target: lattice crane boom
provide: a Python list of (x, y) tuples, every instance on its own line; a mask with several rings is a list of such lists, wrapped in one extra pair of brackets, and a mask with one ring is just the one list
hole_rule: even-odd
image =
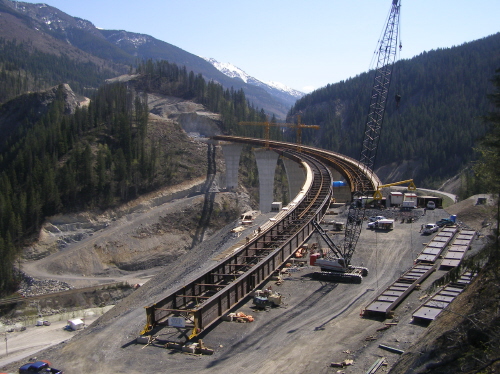
[[(397, 53), (397, 49), (401, 47), (399, 40), (399, 24), (401, 0), (392, 0), (392, 4), (390, 14), (382, 37), (378, 45), (377, 52), (377, 62), (370, 100), (369, 111), (365, 127), (361, 153), (359, 161), (359, 166), (365, 168), (365, 173), (361, 173), (363, 179), (358, 182), (354, 197), (361, 198), (369, 189), (370, 184), (369, 177), (373, 171), (374, 163), (377, 152), (381, 129), (386, 107), (389, 88), (391, 81), (393, 68)], [(350, 260), (357, 244), (365, 217), (365, 210), (361, 200), (356, 200), (351, 205), (349, 209), (345, 232), (344, 240), (342, 245), (345, 258)]]

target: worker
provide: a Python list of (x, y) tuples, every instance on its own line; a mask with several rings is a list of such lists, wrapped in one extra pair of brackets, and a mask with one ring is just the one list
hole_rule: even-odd
[(401, 98), (402, 97), (398, 94), (395, 96), (396, 106), (399, 107), (400, 102)]

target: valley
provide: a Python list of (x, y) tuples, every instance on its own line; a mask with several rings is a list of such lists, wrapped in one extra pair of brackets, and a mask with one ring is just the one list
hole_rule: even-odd
[[(427, 327), (411, 324), (411, 313), (426, 293), (426, 286), (413, 294), (396, 311), (395, 317), (388, 321), (396, 323), (388, 331), (378, 332), (384, 321), (361, 318), (358, 313), (374, 296), (410, 265), (427, 237), (419, 234), (420, 223), (426, 221), (432, 222), (449, 215), (450, 211), (463, 218), (463, 222), (487, 235), (489, 228), (478, 221), (474, 212), (477, 208), (471, 199), (444, 210), (429, 211), (414, 224), (398, 223), (392, 232), (380, 233), (370, 230), (363, 230), (355, 257), (356, 263), (370, 267), (370, 273), (360, 285), (327, 283), (311, 279), (312, 266), (292, 267), (280, 286), (269, 284), (284, 296), (283, 306), (260, 312), (254, 309), (250, 300), (246, 300), (236, 309), (255, 316), (255, 322), (248, 324), (221, 322), (201, 336), (206, 345), (216, 350), (214, 355), (196, 357), (167, 350), (157, 343), (147, 347), (134, 342), (146, 319), (143, 307), (177, 284), (193, 277), (218, 258), (217, 255), (240, 239), (229, 231), (239, 224), (234, 220), (221, 230), (209, 235), (206, 241), (177, 257), (175, 261), (160, 267), (150, 269), (151, 278), (147, 280), (142, 271), (110, 275), (109, 279), (132, 279), (141, 281), (142, 286), (71, 339), (37, 354), (74, 373), (84, 372), (88, 358), (92, 357), (93, 366), (103, 373), (124, 372), (128, 373), (158, 372), (166, 365), (174, 372), (195, 371), (204, 373), (223, 372), (229, 367), (244, 373), (288, 372), (292, 371), (326, 373), (336, 372), (329, 363), (353, 358), (355, 366), (343, 368), (346, 374), (364, 372), (380, 355), (386, 357), (389, 369), (398, 360), (398, 355), (381, 351), (377, 344), (382, 343), (404, 350), (415, 344)], [(89, 242), (84, 240), (75, 247), (80, 249), (87, 245), (92, 247), (95, 240), (116, 240), (118, 233), (110, 226), (93, 233)], [(147, 215), (151, 223), (157, 219), (157, 211), (153, 210), (128, 216), (128, 229), (144, 225)], [(163, 204), (162, 215), (172, 214), (192, 204), (192, 197)], [(81, 286), (83, 277), (60, 274), (44, 274)], [(104, 277), (92, 272), (86, 274), (86, 282), (102, 283)], [(270, 216), (262, 215), (257, 217), (255, 224), (261, 225)], [(439, 278), (445, 274), (439, 271), (432, 275), (428, 282)], [(163, 334), (172, 337), (172, 332), (164, 328), (159, 336), (160, 342)], [(474, 243), (473, 253), (481, 247), (483, 240)], [(44, 268), (34, 262), (26, 269)], [(335, 219), (345, 218), (341, 207)], [(4, 366), (13, 371), (18, 362)], [(375, 340), (364, 340), (368, 336), (376, 336)], [(78, 250), (71, 247), (61, 253)], [(246, 230), (255, 230), (254, 225)], [(87, 262), (83, 256), (80, 262)], [(318, 240), (313, 234), (312, 241)]]

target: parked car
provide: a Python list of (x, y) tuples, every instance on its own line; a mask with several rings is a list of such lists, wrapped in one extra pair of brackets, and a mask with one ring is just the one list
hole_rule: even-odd
[(63, 372), (62, 371), (57, 369), (51, 368), (49, 362), (45, 361), (35, 361), (37, 362), (28, 363), (24, 365), (19, 368), (19, 374), (25, 374), (42, 373), (63, 374)]
[(436, 222), (436, 225), (440, 227), (448, 226), (452, 226), (455, 225), (455, 221), (454, 223), (451, 219), (445, 218), (442, 219)]
[(371, 222), (375, 222), (379, 220), (386, 219), (384, 216), (373, 216), (369, 218), (370, 223)]
[(431, 234), (438, 231), (440, 227), (435, 224), (429, 223), (424, 226), (423, 234)]
[(394, 219), (381, 219), (374, 222), (369, 222), (368, 225), (368, 229), (390, 230), (394, 229)]

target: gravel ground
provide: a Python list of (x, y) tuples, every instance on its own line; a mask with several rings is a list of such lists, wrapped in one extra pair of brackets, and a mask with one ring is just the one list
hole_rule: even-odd
[[(450, 212), (438, 209), (428, 212), (413, 223), (402, 223), (398, 219), (392, 232), (380, 232), (363, 229), (353, 260), (353, 264), (367, 266), (371, 272), (360, 285), (328, 283), (312, 280), (310, 276), (316, 269), (307, 265), (293, 270), (281, 286), (270, 283), (274, 290), (283, 294), (283, 305), (264, 311), (254, 311), (251, 301), (247, 300), (235, 309), (255, 316), (255, 323), (218, 322), (201, 336), (207, 346), (215, 350), (213, 356), (197, 356), (173, 351), (157, 346), (145, 346), (136, 344), (135, 340), (145, 323), (144, 307), (158, 301), (169, 290), (189, 281), (213, 263), (220, 253), (249, 234), (270, 217), (259, 216), (254, 225), (237, 237), (229, 231), (237, 225), (230, 224), (162, 270), (148, 282), (74, 338), (43, 351), (41, 355), (69, 373), (86, 373), (90, 362), (95, 371), (102, 373), (148, 373), (165, 372), (167, 366), (170, 373), (198, 372), (203, 373), (291, 373), (365, 373), (379, 357), (386, 357), (388, 365), (379, 372), (389, 371), (400, 355), (379, 349), (379, 343), (403, 350), (418, 341), (427, 328), (412, 323), (411, 314), (425, 299), (427, 286), (446, 273), (439, 271), (433, 273), (419, 291), (414, 291), (396, 310), (394, 319), (384, 321), (360, 317), (360, 313), (377, 295), (412, 265), (415, 258), (429, 238), (420, 234), (420, 225), (449, 216)], [(340, 362), (351, 358), (355, 364), (342, 369), (330, 367), (330, 362)], [(452, 212), (466, 219), (471, 203), (463, 202), (465, 210), (456, 209)], [(372, 211), (369, 215), (381, 214), (398, 218), (398, 211), (387, 211), (380, 212)], [(8, 364), (4, 369), (14, 371), (22, 362)], [(386, 322), (398, 323), (383, 331), (377, 331)], [(482, 245), (482, 240), (476, 240), (472, 253)], [(337, 221), (345, 219), (344, 214), (332, 217)], [(164, 334), (173, 334), (165, 329)], [(313, 234), (312, 241), (318, 240)]]
[[(249, 233), (244, 233), (237, 239), (230, 231), (235, 225), (227, 226), (164, 270), (73, 339), (43, 351), (43, 356), (70, 373), (86, 373), (90, 362), (99, 373), (150, 373), (163, 372), (167, 366), (170, 373), (196, 372), (205, 373), (237, 372), (246, 373), (292, 372), (309, 373), (335, 373), (339, 369), (330, 367), (331, 362), (352, 358), (355, 364), (342, 370), (346, 373), (365, 372), (381, 354), (386, 356), (391, 366), (399, 356), (377, 348), (380, 342), (403, 349), (415, 341), (425, 328), (409, 323), (410, 310), (421, 295), (416, 293), (396, 310), (395, 320), (399, 323), (382, 334), (375, 331), (384, 325), (379, 321), (359, 317), (361, 310), (382, 290), (413, 264), (413, 260), (428, 238), (419, 233), (421, 223), (432, 222), (449, 215), (442, 210), (434, 210), (415, 223), (396, 223), (394, 231), (384, 233), (363, 229), (353, 260), (354, 264), (367, 266), (371, 272), (360, 285), (319, 282), (311, 279), (310, 274), (317, 269), (307, 266), (293, 271), (281, 286), (271, 285), (284, 296), (284, 305), (264, 312), (253, 311), (250, 301), (236, 309), (255, 315), (256, 322), (247, 324), (219, 322), (202, 336), (206, 345), (216, 350), (213, 356), (196, 356), (174, 352), (161, 347), (137, 345), (135, 340), (145, 323), (144, 307), (160, 299), (168, 290), (190, 280), (211, 263), (213, 257)], [(365, 341), (366, 336), (378, 336), (376, 341)], [(268, 217), (260, 216), (256, 225), (262, 224)], [(334, 219), (343, 219), (341, 214)]]

